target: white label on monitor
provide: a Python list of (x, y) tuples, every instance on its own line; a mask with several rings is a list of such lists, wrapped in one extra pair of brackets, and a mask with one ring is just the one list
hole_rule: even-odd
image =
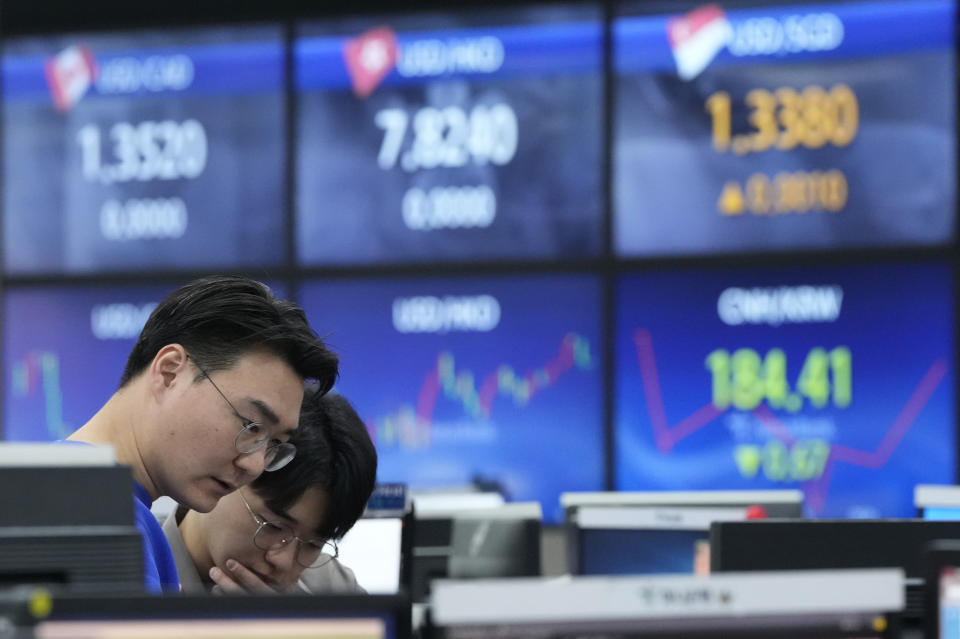
[(945, 507), (951, 507), (956, 508), (960, 507), (960, 486), (954, 485), (941, 485), (922, 484), (914, 486), (914, 505), (918, 508)]
[(498, 493), (442, 493), (430, 494), (415, 494), (413, 498), (416, 516), (420, 518), (436, 516), (441, 516), (445, 517), (457, 512), (470, 509), (494, 508), (505, 504), (503, 496)]
[(652, 507), (581, 507), (575, 514), (577, 524), (580, 528), (599, 529), (659, 529), (708, 530), (713, 521), (738, 521), (746, 518), (746, 508)]
[(707, 505), (726, 506), (748, 504), (803, 504), (803, 494), (800, 490), (792, 489), (764, 490), (642, 491), (583, 492), (569, 492), (560, 494), (561, 505), (565, 508), (573, 508), (583, 506), (636, 506)]
[(116, 464), (115, 447), (109, 444), (90, 445), (79, 443), (32, 443), (11, 442), (0, 444), (0, 467), (69, 467), (112, 466)]
[(499, 579), (468, 581), (439, 580), (433, 583), (431, 609), (435, 622), (443, 626), (465, 624), (567, 622), (606, 620), (612, 621), (741, 615), (886, 612), (902, 610), (904, 603), (904, 578), (902, 569), (837, 570), (713, 574), (709, 576), (581, 577), (564, 580), (522, 579)]

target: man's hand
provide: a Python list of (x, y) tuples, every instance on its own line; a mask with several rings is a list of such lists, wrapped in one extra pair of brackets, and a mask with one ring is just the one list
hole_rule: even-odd
[(264, 582), (259, 576), (245, 566), (233, 559), (227, 559), (225, 571), (216, 566), (210, 569), (209, 574), (215, 585), (212, 590), (216, 594), (271, 593), (282, 592)]

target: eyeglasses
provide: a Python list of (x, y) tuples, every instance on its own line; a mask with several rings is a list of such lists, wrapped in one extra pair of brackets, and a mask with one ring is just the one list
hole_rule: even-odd
[(198, 364), (196, 360), (188, 355), (202, 375), (207, 379), (244, 425), (235, 438), (234, 443), (236, 451), (241, 454), (248, 454), (256, 452), (266, 447), (264, 459), (264, 471), (269, 472), (279, 470), (288, 464), (296, 456), (296, 448), (294, 444), (286, 442), (271, 441), (269, 437), (263, 437), (260, 433), (262, 426), (259, 422), (246, 418), (242, 416), (205, 370)]
[(339, 551), (335, 541), (304, 540), (296, 536), (292, 530), (285, 525), (269, 522), (254, 512), (240, 490), (237, 492), (251, 516), (258, 526), (253, 538), (254, 544), (258, 549), (265, 551), (284, 547), (295, 539), (297, 543), (295, 557), (297, 564), (304, 568), (318, 568), (338, 557)]

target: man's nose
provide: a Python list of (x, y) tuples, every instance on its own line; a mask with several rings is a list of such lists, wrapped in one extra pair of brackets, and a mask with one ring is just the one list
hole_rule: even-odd
[(234, 463), (249, 476), (247, 483), (259, 477), (264, 471), (266, 464), (266, 448), (250, 453), (241, 454), (236, 458)]
[(296, 558), (299, 547), (299, 543), (296, 539), (292, 539), (289, 543), (279, 547), (274, 547), (266, 552), (266, 560), (278, 570), (287, 571), (291, 570), (297, 565)]

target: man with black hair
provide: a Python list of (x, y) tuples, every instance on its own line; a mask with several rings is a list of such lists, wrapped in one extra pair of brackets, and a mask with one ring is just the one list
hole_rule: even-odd
[(167, 296), (151, 314), (131, 352), (117, 390), (101, 409), (68, 440), (115, 446), (118, 463), (130, 465), (135, 483), (135, 509), (137, 525), (144, 539), (145, 586), (152, 591), (180, 589), (171, 550), (149, 508), (152, 501), (166, 494), (181, 504), (203, 513), (211, 510), (221, 498), (256, 479), (264, 470), (278, 470), (297, 454), (288, 441), (298, 422), (305, 379), (315, 380), (321, 393), (334, 386), (339, 361), (310, 327), (300, 307), (275, 297), (265, 284), (243, 277), (215, 276), (192, 281)]
[[(184, 592), (212, 590), (226, 592), (286, 591), (297, 587), (302, 572), (308, 569), (315, 592), (362, 592), (350, 570), (337, 562), (336, 541), (342, 538), (362, 514), (373, 489), (376, 477), (377, 454), (364, 424), (346, 399), (334, 393), (326, 395), (309, 388), (305, 396), (299, 427), (290, 438), (299, 454), (278, 472), (264, 474), (253, 483), (221, 499), (213, 511), (203, 513), (180, 507), (164, 521), (163, 531), (173, 549)], [(298, 587), (308, 590), (301, 580)]]

